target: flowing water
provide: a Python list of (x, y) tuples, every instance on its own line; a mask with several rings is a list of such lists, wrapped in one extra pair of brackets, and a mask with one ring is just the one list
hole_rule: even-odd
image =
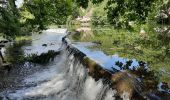
[[(103, 80), (100, 80), (96, 82), (93, 78), (88, 75), (86, 67), (81, 64), (80, 61), (73, 56), (74, 53), (71, 53), (64, 48), (66, 47), (62, 45), (62, 41), (61, 40), (64, 35), (65, 35), (66, 31), (67, 30), (48, 30), (43, 33), (43, 35), (33, 36), (33, 40), (31, 45), (29, 46), (24, 46), (23, 49), (25, 53), (25, 55), (33, 53), (40, 54), (49, 50), (61, 50), (61, 51), (60, 55), (56, 56), (54, 60), (47, 64), (43, 65), (34, 65), (27, 63), (24, 64), (24, 66), (19, 67), (14, 70), (8, 74), (5, 78), (10, 80), (11, 84), (6, 87), (0, 91), (0, 99), (5, 100), (113, 100), (115, 99), (114, 95), (117, 91), (110, 89), (108, 85), (104, 85), (102, 81)], [(47, 47), (42, 46), (42, 44), (47, 44)]]

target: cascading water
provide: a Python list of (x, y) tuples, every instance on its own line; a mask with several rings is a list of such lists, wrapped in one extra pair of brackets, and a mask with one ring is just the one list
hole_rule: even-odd
[(100, 80), (96, 82), (93, 78), (88, 75), (87, 70), (79, 61), (75, 58), (73, 54), (69, 54), (68, 52), (64, 50), (60, 55), (56, 57), (55, 61), (48, 65), (48, 69), (45, 69), (27, 77), (23, 82), (24, 85), (30, 87), (25, 87), (18, 90), (12, 91), (6, 91), (6, 97), (3, 99), (7, 98), (11, 100), (33, 100), (31, 99), (40, 100), (114, 100), (114, 95), (116, 92), (108, 87), (107, 85), (103, 85), (102, 81)]
[[(61, 48), (58, 48), (62, 51), (61, 52), (58, 56), (55, 57), (54, 61), (51, 62), (45, 65), (35, 65), (39, 67), (32, 66), (30, 68), (28, 63), (27, 67), (24, 66), (22, 69), (27, 68), (29, 69), (25, 69), (26, 70), (30, 70), (31, 73), (31, 68), (35, 69), (34, 73), (29, 74), (24, 76), (24, 77), (15, 83), (18, 84), (18, 87), (14, 87), (8, 88), (0, 93), (0, 99), (5, 100), (113, 100), (115, 99), (114, 95), (116, 94), (116, 91), (111, 89), (108, 85), (104, 85), (102, 81), (102, 80), (95, 81), (92, 77), (88, 75), (88, 69), (81, 63), (80, 59), (79, 59), (74, 56), (74, 52), (70, 51), (69, 52), (64, 45), (61, 50)], [(33, 45), (34, 46), (23, 47), (26, 48), (26, 52), (29, 51), (28, 53), (32, 52), (36, 51), (35, 52), (39, 51), (38, 46), (46, 42), (51, 46), (53, 47), (48, 47), (54, 49), (55, 45), (50, 45), (52, 43), (48, 43), (49, 42), (51, 38), (42, 35), (41, 40), (35, 39), (36, 41), (32, 43)], [(55, 39), (58, 38), (57, 43), (62, 40), (61, 39), (60, 37), (65, 34), (59, 35), (57, 35), (56, 38), (53, 36), (55, 34), (50, 31), (47, 31), (46, 34), (49, 33), (49, 36), (52, 37), (53, 41), (51, 42), (55, 42)], [(39, 47), (42, 48), (39, 53), (41, 53), (44, 47)], [(45, 47), (45, 51), (49, 50)], [(17, 74), (17, 73), (14, 72), (14, 73), (10, 75)], [(48, 40), (49, 41), (44, 41), (44, 40)], [(22, 72), (24, 74), (24, 70)], [(31, 48), (32, 50), (29, 49)]]

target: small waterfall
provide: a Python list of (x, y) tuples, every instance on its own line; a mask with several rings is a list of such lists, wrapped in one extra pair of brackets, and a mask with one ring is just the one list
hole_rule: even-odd
[(88, 71), (85, 66), (83, 66), (80, 60), (74, 56), (74, 52), (66, 51), (68, 50), (64, 49), (59, 56), (56, 57), (54, 61), (47, 65), (48, 68), (46, 68), (43, 70), (37, 72), (25, 78), (25, 79), (22, 83), (24, 84), (23, 88), (13, 90), (5, 91), (6, 92), (0, 94), (5, 95), (3, 99), (16, 100), (113, 100), (115, 99), (114, 95), (116, 94), (116, 91), (111, 89), (108, 85), (104, 85), (102, 81), (103, 80), (95, 81), (92, 77), (88, 75)]

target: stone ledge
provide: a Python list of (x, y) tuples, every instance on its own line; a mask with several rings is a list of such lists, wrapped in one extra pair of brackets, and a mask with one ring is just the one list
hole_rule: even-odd
[[(120, 72), (122, 71), (116, 72), (118, 71), (112, 72), (106, 69), (104, 69), (104, 67), (96, 62), (90, 58), (85, 54), (75, 47), (67, 37), (68, 36), (66, 36), (62, 38), (62, 42), (66, 45), (66, 50), (69, 51), (70, 55), (72, 53), (76, 59), (77, 57), (81, 63), (87, 68), (88, 72), (88, 74), (94, 78), (97, 82), (100, 79), (102, 79), (104, 84), (108, 84), (112, 88), (117, 90), (117, 94), (120, 98), (122, 96), (124, 92), (128, 92), (129, 94), (129, 98), (133, 98), (134, 100), (144, 100), (143, 96), (142, 96), (138, 93), (140, 92), (135, 90), (141, 90), (139, 89), (134, 89), (137, 87), (132, 85), (134, 84), (131, 84), (132, 83), (136, 81), (134, 77), (128, 74), (130, 73), (126, 72)], [(129, 80), (129, 82), (126, 81)], [(114, 76), (113, 74), (114, 72)], [(136, 99), (134, 99), (135, 97)], [(130, 82), (130, 85), (129, 83)]]

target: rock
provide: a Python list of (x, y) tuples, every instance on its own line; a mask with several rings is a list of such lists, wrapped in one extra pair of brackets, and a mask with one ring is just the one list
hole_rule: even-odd
[(134, 94), (135, 94), (140, 91), (140, 83), (139, 85), (137, 81), (135, 81), (135, 79), (134, 75), (132, 75), (127, 72), (118, 72), (114, 74), (113, 74), (111, 78), (111, 80), (113, 83), (113, 89), (114, 87), (117, 91), (117, 93), (119, 96), (123, 96), (124, 94), (128, 95), (129, 99), (133, 98)]
[(52, 61), (56, 58), (54, 57), (60, 54), (60, 51), (49, 50), (47, 53), (41, 53), (40, 55), (34, 54), (29, 55), (27, 58), (28, 61), (30, 62), (42, 64), (49, 63), (47, 62)]
[(158, 87), (158, 91), (170, 94), (169, 92), (170, 88), (169, 89), (168, 83), (164, 82), (160, 82), (162, 83), (159, 83)]
[(47, 44), (42, 44), (42, 46), (47, 47)]
[(0, 42), (4, 43), (8, 43), (8, 40), (3, 40)]
[(5, 44), (0, 44), (0, 48), (5, 47)]

